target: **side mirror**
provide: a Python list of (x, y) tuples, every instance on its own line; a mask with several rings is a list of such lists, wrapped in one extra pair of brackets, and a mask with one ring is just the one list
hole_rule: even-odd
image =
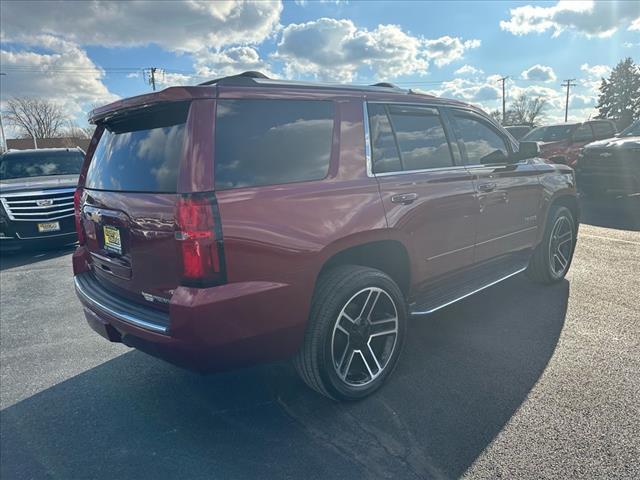
[(519, 149), (515, 156), (517, 161), (540, 156), (540, 148), (538, 143), (534, 141), (523, 141), (519, 143)]

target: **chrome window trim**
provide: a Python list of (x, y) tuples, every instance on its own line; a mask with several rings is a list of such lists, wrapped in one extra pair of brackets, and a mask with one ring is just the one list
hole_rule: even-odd
[(169, 328), (145, 321), (125, 313), (116, 311), (104, 305), (91, 297), (83, 290), (76, 276), (74, 278), (74, 282), (76, 290), (79, 296), (98, 309), (122, 321), (144, 329), (163, 334), (167, 334)]
[(363, 102), (363, 122), (364, 130), (365, 150), (366, 168), (366, 172), (368, 177), (373, 177), (377, 176), (373, 173), (372, 164), (372, 150), (370, 132), (370, 128), (368, 110), (367, 102), (365, 99)]
[[(454, 165), (447, 167), (430, 168), (414, 170), (403, 170), (390, 172), (376, 173), (373, 172), (372, 157), (372, 149), (368, 111), (367, 104), (397, 105), (406, 106), (430, 108), (438, 108), (443, 106), (430, 104), (405, 102), (381, 101), (374, 101), (368, 102), (364, 99), (363, 105), (365, 140), (365, 152), (367, 175), (369, 177), (383, 177), (395, 175), (413, 174), (438, 171), (456, 171), (465, 169), (465, 165)], [(442, 113), (438, 110), (437, 116), (442, 117)]]
[(383, 177), (396, 175), (415, 174), (433, 172), (457, 171), (462, 170), (467, 170), (465, 166), (457, 165), (456, 166), (446, 167), (442, 167), (426, 169), (413, 170), (390, 172), (386, 172), (374, 174), (374, 176), (379, 177)]

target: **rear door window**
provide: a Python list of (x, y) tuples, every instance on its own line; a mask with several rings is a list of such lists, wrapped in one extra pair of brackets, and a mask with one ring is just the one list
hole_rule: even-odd
[(390, 106), (389, 111), (390, 118), (395, 132), (404, 170), (417, 170), (450, 167), (453, 163), (450, 149), (438, 111), (434, 108), (425, 108)]
[(457, 136), (462, 142), (466, 152), (467, 162), (470, 165), (506, 163), (509, 153), (507, 145), (502, 135), (500, 134), (487, 122), (475, 115), (461, 112), (454, 112), (455, 126)]
[(185, 125), (190, 104), (182, 102), (154, 108), (147, 112), (134, 113), (114, 119), (107, 123), (88, 170), (85, 187), (91, 189), (117, 191), (175, 193), (177, 189), (177, 181), (184, 141)]
[(317, 180), (324, 178), (328, 172), (331, 154), (334, 122), (334, 104), (330, 101), (297, 100), (225, 99), (217, 101), (215, 137), (215, 185), (217, 189), (226, 189)]
[(387, 114), (385, 105), (379, 104), (369, 104), (368, 108), (372, 149), (372, 161), (373, 173), (385, 173), (398, 171), (402, 170), (399, 153), (392, 129)]
[(372, 104), (368, 106), (369, 114), (372, 150), (373, 173), (384, 173), (396, 171), (410, 171), (449, 167), (453, 165), (453, 161), (450, 148), (438, 110), (434, 108), (411, 106)]

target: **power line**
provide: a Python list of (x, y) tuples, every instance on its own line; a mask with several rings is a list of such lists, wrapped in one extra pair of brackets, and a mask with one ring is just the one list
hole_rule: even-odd
[(576, 86), (575, 79), (567, 79), (563, 81), (566, 83), (561, 84), (562, 87), (566, 87), (566, 95), (565, 114), (565, 124), (568, 120), (569, 96), (570, 92), (570, 87), (575, 86)]

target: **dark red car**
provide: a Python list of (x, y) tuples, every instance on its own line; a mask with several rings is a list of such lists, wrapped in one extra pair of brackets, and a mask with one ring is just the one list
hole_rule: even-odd
[(573, 171), (564, 165), (552, 166), (536, 158), (537, 143), (517, 143), (479, 109), (462, 103), (418, 94), (388, 86), (356, 87), (275, 81), (256, 74), (244, 74), (193, 87), (173, 87), (160, 92), (119, 101), (93, 111), (90, 119), (98, 126), (87, 155), (75, 201), (80, 246), (73, 256), (76, 289), (91, 327), (111, 341), (123, 343), (183, 366), (208, 371), (291, 358), (307, 384), (332, 398), (357, 399), (374, 391), (393, 370), (401, 351), (409, 316), (430, 313), (525, 270), (537, 281), (550, 283), (562, 280), (570, 265), (578, 228), (578, 209)]
[(594, 120), (581, 123), (565, 123), (538, 127), (526, 134), (521, 140), (540, 142), (540, 157), (547, 159), (554, 163), (559, 163), (575, 167), (578, 155), (585, 145), (594, 141), (613, 137), (616, 132), (615, 122), (608, 120)]

